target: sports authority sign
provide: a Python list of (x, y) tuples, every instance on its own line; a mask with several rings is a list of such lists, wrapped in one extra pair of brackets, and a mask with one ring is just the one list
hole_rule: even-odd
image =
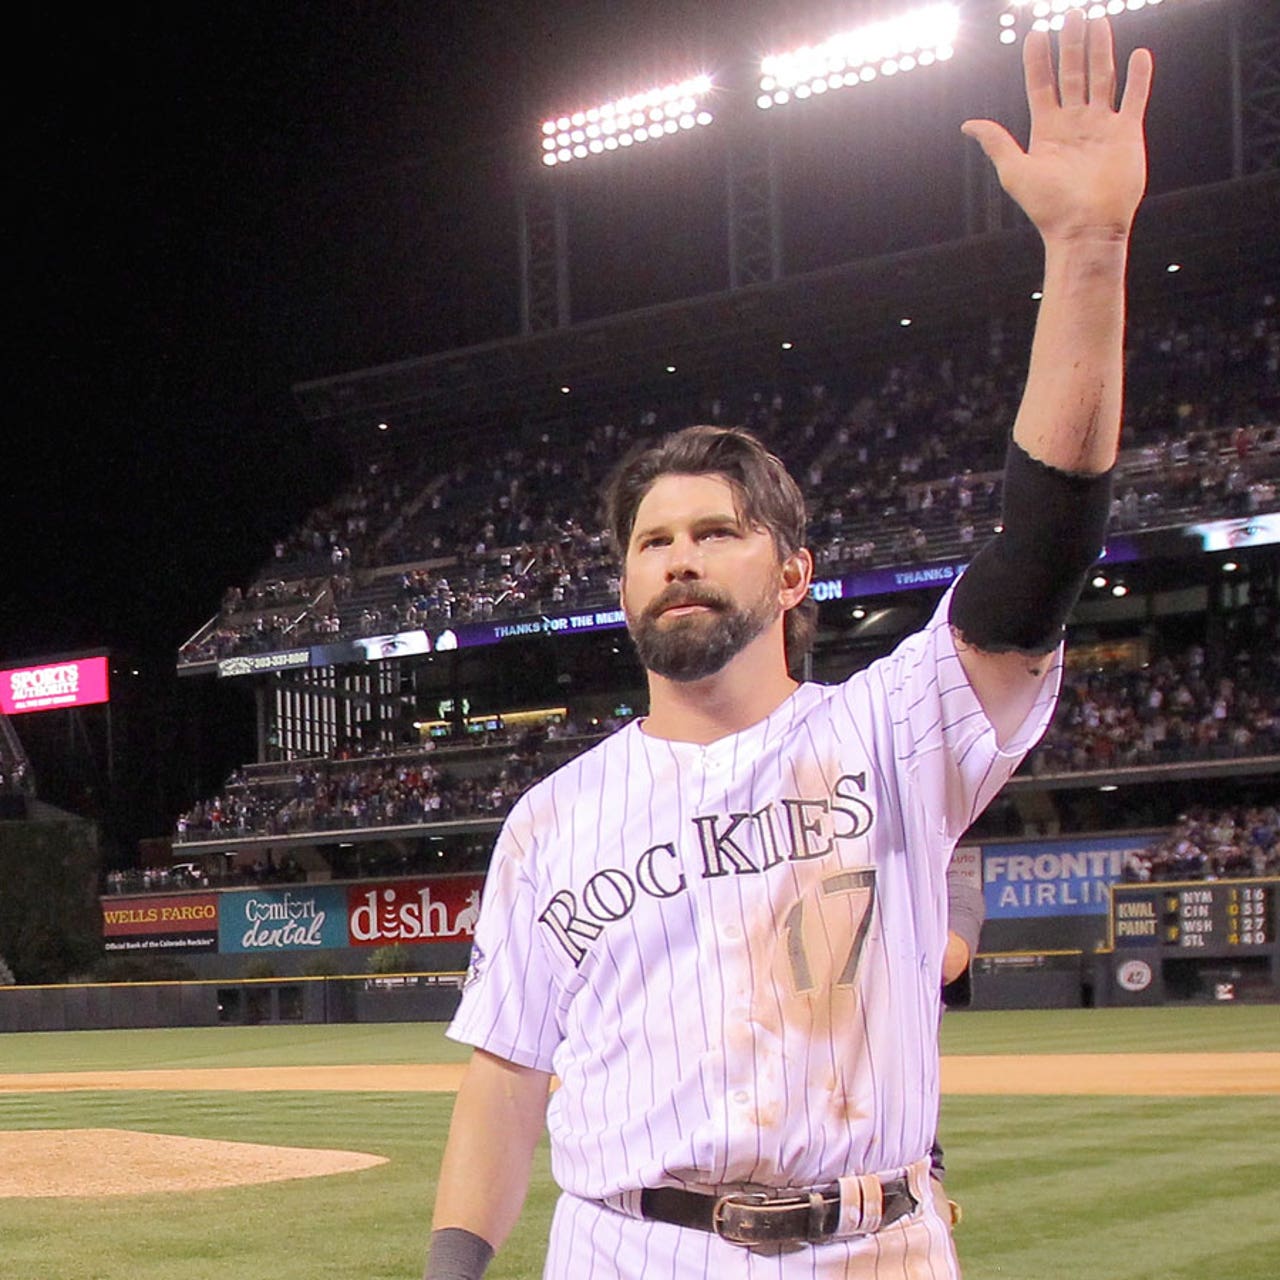
[(418, 879), (364, 886), (352, 885), (347, 890), (349, 946), (362, 946), (449, 941), (468, 941), (473, 938), (483, 880), (479, 874)]
[(109, 701), (108, 682), (108, 660), (106, 656), (95, 656), (0, 671), (0, 712), (9, 715), (103, 703)]
[(218, 948), (218, 896), (212, 892), (192, 895), (106, 898), (102, 902), (104, 947), (107, 952), (216, 952)]

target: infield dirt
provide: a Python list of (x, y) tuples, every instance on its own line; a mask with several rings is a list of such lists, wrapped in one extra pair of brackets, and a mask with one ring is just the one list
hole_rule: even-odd
[[(1249, 1053), (977, 1055), (946, 1055), (941, 1059), (944, 1094), (1197, 1096), (1280, 1094), (1280, 1052)], [(0, 1093), (150, 1090), (284, 1092), (288, 1091), (445, 1092), (457, 1090), (464, 1067), (460, 1064), (422, 1064), (180, 1069), (0, 1074)]]
[(357, 1152), (272, 1146), (115, 1129), (9, 1131), (0, 1133), (0, 1198), (122, 1195), (205, 1190), (344, 1173), (388, 1163), (384, 1157)]

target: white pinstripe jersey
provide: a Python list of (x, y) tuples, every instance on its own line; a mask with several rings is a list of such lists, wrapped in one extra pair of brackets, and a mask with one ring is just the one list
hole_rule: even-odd
[(840, 686), (803, 685), (764, 721), (706, 746), (651, 738), (634, 722), (532, 788), (513, 809), (497, 842), (483, 897), (471, 971), (449, 1035), (519, 1064), (557, 1073), (561, 1083), (547, 1111), (554, 1175), (567, 1192), (593, 1199), (652, 1185), (819, 1185), (849, 1173), (893, 1171), (928, 1153), (937, 1121), (940, 965), (946, 936), (945, 869), (957, 838), (996, 792), (1047, 724), (1058, 685), (1060, 657), (1048, 665), (1036, 707), (1002, 751), (956, 656), (943, 599), (927, 628)]

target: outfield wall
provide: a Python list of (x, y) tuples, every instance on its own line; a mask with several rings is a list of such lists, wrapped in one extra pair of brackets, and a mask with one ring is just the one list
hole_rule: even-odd
[[(415, 966), (431, 972), (466, 968), (483, 887), (482, 873), (372, 880), (310, 883), (101, 897), (103, 943), (109, 957), (172, 957), (201, 979), (263, 976), (264, 967), (279, 976), (315, 974), (318, 958), (328, 972), (359, 973), (367, 970), (373, 950), (392, 945), (404, 948)], [(1114, 836), (994, 842), (961, 846), (955, 854), (955, 869), (982, 892), (987, 911), (981, 946), (986, 952), (1095, 950), (1107, 942), (1110, 887), (1121, 880), (1126, 854), (1150, 843), (1152, 832)]]
[(228, 981), (155, 982), (16, 987), (0, 987), (0, 1032), (127, 1029), (188, 1026), (446, 1021), (452, 1017), (460, 996), (462, 973), (424, 973), (420, 974)]
[(1112, 986), (1097, 953), (1107, 945), (1111, 890), (1123, 878), (1126, 855), (1145, 848), (1153, 838), (1153, 832), (1134, 832), (1102, 837), (1082, 836), (1056, 839), (987, 841), (979, 845), (961, 845), (956, 851), (953, 870), (981, 889), (986, 916), (969, 986), (969, 1007), (984, 1009), (1076, 1007), (1110, 1003)]
[[(980, 1010), (1243, 999), (1280, 999), (1280, 884), (1268, 881), (1189, 885), (1184, 895), (1173, 886), (1124, 884), (1127, 856), (1149, 844), (1154, 832), (1054, 839), (993, 841), (957, 848), (953, 870), (982, 892), (987, 915), (966, 1001)], [(366, 973), (377, 948), (399, 947), (394, 963), (424, 974), (459, 973), (467, 968), (484, 878), (474, 873), (374, 881), (309, 883), (102, 898), (103, 936), (109, 956), (174, 958), (195, 978), (231, 985), (249, 977), (288, 980)], [(109, 1025), (167, 1025), (161, 1021), (128, 1022), (128, 1018), (172, 1018), (199, 1025), (227, 1018), (205, 995), (146, 997), (163, 1003), (133, 1012), (107, 997), (61, 998), (38, 998), (20, 1018), (46, 1024)], [(334, 987), (326, 1004), (302, 999), (302, 1019), (325, 1021), (407, 1016), (417, 997), (402, 996), (398, 1005), (373, 995), (354, 1003)], [(435, 994), (421, 1006), (447, 1018), (453, 1005)], [(1115, 897), (1126, 898), (1128, 916), (1119, 924), (1112, 916)], [(17, 1014), (7, 1019), (0, 1010), (0, 1028), (13, 1029)], [(286, 999), (292, 1017), (300, 996)], [(268, 1018), (258, 1001), (255, 1017)]]
[(483, 875), (466, 874), (371, 881), (308, 883), (137, 895), (107, 895), (101, 899), (103, 942), (107, 956), (131, 958), (173, 958), (201, 979), (265, 976), (254, 968), (265, 968), (277, 976), (314, 976), (318, 957), (329, 972), (350, 974), (367, 971), (373, 951), (392, 945), (403, 949), (411, 967), (431, 972), (466, 969), (479, 907)]

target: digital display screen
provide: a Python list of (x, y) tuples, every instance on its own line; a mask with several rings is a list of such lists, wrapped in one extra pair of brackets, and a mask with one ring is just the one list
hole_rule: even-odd
[(62, 709), (107, 702), (109, 698), (108, 660), (106, 655), (0, 670), (0, 711), (7, 715)]
[(1207, 552), (1228, 551), (1255, 546), (1270, 545), (1280, 542), (1280, 514), (1275, 512), (1227, 520), (1222, 520), (1190, 525), (1187, 530), (1190, 535), (1199, 537), (1203, 550)]

